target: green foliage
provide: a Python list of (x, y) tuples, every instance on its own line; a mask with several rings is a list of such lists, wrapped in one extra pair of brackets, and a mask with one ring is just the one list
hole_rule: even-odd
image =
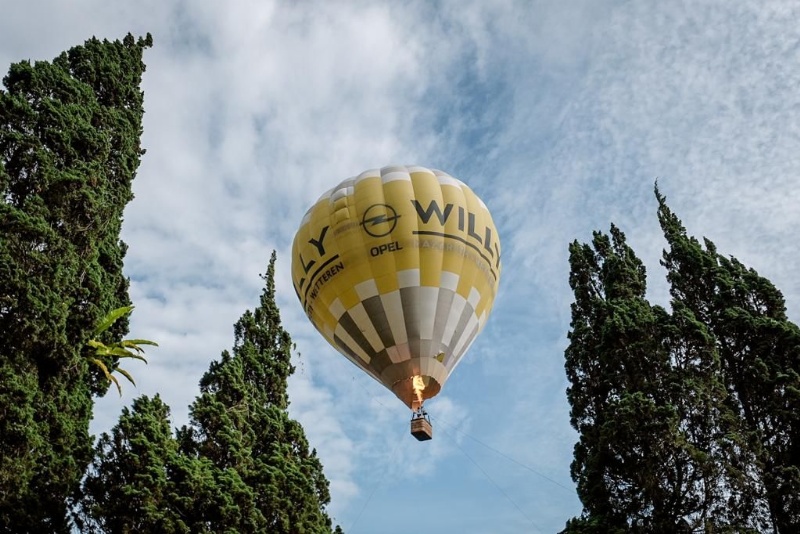
[[(0, 344), (0, 455), (3, 464), (0, 479), (0, 532), (68, 532), (67, 503), (73, 497), (92, 454), (88, 428), (95, 394), (105, 393), (109, 384), (98, 367), (89, 365), (83, 351), (98, 319), (105, 311), (128, 305), (128, 283), (121, 270), (126, 247), (119, 239), (123, 209), (132, 198), (131, 183), (143, 152), (140, 142), (143, 97), (139, 87), (144, 67), (142, 60), (143, 49), (151, 45), (150, 37), (136, 41), (130, 34), (120, 43), (93, 39), (62, 54), (49, 63), (24, 61), (11, 65), (0, 92), (0, 332), (4, 332)], [(127, 320), (118, 321), (108, 335), (121, 338), (127, 328)]]
[(629, 530), (621, 528), (609, 526), (609, 521), (605, 518), (601, 516), (593, 515), (595, 516), (575, 518), (568, 520), (565, 529), (559, 534), (627, 534)]
[(800, 532), (800, 328), (788, 320), (783, 295), (772, 283), (735, 259), (721, 256), (712, 242), (706, 239), (703, 246), (695, 239), (688, 236), (680, 221), (667, 206), (663, 197), (657, 192), (660, 222), (670, 248), (664, 255), (663, 265), (667, 268), (673, 299), (707, 325), (721, 363), (721, 371), (727, 393), (725, 404), (732, 414), (736, 438), (730, 448), (732, 471), (746, 488), (743, 498), (745, 506), (760, 528), (781, 533)]
[(671, 312), (647, 303), (645, 268), (625, 242), (624, 235), (612, 224), (610, 236), (595, 232), (591, 246), (574, 242), (570, 247), (570, 284), (575, 294), (566, 360), (572, 424), (580, 434), (571, 471), (585, 509), (581, 517), (570, 520), (563, 532), (796, 532), (800, 526), (798, 463), (800, 442), (800, 401), (798, 384), (800, 330), (786, 319), (783, 299), (773, 285), (733, 259), (721, 257), (709, 240), (704, 248), (690, 237), (656, 190), (661, 226), (671, 248), (663, 254), (672, 293)]
[(169, 474), (177, 462), (178, 451), (169, 422), (169, 409), (158, 396), (151, 398), (143, 396), (134, 400), (132, 409), (124, 408), (118, 423), (109, 434), (102, 435), (95, 449), (95, 456), (83, 487), (83, 498), (81, 505), (86, 513), (77, 516), (77, 524), (82, 532), (189, 532), (173, 508), (163, 506), (172, 498)]
[(121, 358), (129, 358), (147, 362), (143, 356), (144, 350), (140, 345), (158, 346), (156, 342), (142, 339), (132, 339), (106, 344), (96, 339), (112, 326), (116, 321), (132, 312), (135, 306), (126, 306), (112, 310), (100, 320), (93, 333), (93, 338), (86, 343), (95, 350), (94, 355), (87, 356), (88, 361), (101, 369), (107, 379), (115, 384), (121, 397), (122, 391), (119, 382), (112, 372), (119, 372), (135, 386), (135, 381), (127, 371), (117, 366), (109, 370), (108, 360), (115, 361)]
[(647, 304), (644, 266), (625, 242), (624, 234), (612, 225), (611, 237), (596, 232), (591, 246), (573, 243), (570, 248), (571, 271), (570, 282), (576, 296), (569, 347), (566, 352), (567, 373), (572, 385), (568, 391), (573, 426), (582, 434), (576, 446), (572, 472), (590, 521), (583, 526), (592, 525), (600, 531), (661, 529), (665, 531), (678, 531), (679, 525), (670, 517), (657, 513), (670, 503), (675, 509), (689, 508), (685, 513), (694, 513), (691, 499), (686, 497), (693, 490), (691, 479), (678, 486), (665, 484), (665, 480), (686, 478), (689, 453), (679, 425), (679, 416), (671, 394), (670, 353), (661, 341), (661, 329), (667, 317), (666, 310)]
[(287, 379), (294, 370), (290, 362), (292, 344), (289, 335), (281, 326), (279, 312), (274, 299), (274, 256), (273, 252), (259, 306), (252, 312), (246, 311), (234, 327), (234, 345), (231, 352), (224, 351), (219, 361), (212, 362), (200, 382), (200, 394), (190, 408), (190, 425), (181, 428), (174, 437), (169, 431), (168, 411), (159, 399), (138, 398), (130, 412), (126, 411), (110, 436), (104, 434), (98, 445), (95, 461), (83, 487), (85, 498), (76, 521), (89, 532), (209, 532), (331, 533), (331, 523), (324, 509), (330, 500), (328, 484), (315, 453), (309, 446), (301, 426), (288, 415)]

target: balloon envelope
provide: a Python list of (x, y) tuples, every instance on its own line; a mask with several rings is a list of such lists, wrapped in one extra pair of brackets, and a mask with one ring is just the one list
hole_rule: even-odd
[(292, 275), (294, 287), (307, 316), (327, 341), (353, 363), (395, 393), (408, 407), (418, 406), (412, 377), (422, 377), (424, 400), (436, 395), (484, 325), (494, 302), (500, 277), (500, 244), (495, 225), (485, 204), (462, 182), (441, 171), (415, 166), (394, 166), (368, 171), (346, 180), (321, 196), (305, 215), (292, 245)]

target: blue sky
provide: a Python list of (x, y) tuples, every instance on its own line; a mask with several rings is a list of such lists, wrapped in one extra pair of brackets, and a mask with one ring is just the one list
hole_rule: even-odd
[[(126, 210), (122, 237), (130, 246), (125, 266), (135, 305), (131, 333), (160, 342), (147, 367), (130, 367), (139, 384), (98, 401), (93, 431), (107, 431), (134, 395), (160, 393), (172, 408), (174, 426), (184, 425), (202, 373), (232, 342), (232, 323), (256, 303), (271, 250), (278, 251), (277, 291), (283, 319), (299, 350), (290, 387), (291, 414), (303, 423), (324, 464), (332, 489), (331, 515), (349, 533), (405, 533), (410, 530), (468, 533), (554, 532), (581, 509), (568, 473), (576, 435), (569, 426), (563, 358), (569, 324), (568, 243), (616, 223), (648, 267), (650, 299), (667, 304), (667, 287), (658, 260), (665, 244), (655, 220), (654, 180), (692, 234), (711, 238), (723, 254), (732, 254), (773, 281), (786, 295), (791, 319), (800, 321), (800, 252), (795, 234), (800, 220), (800, 6), (795, 0), (719, 0), (656, 2), (592, 0), (384, 2), (176, 1), (105, 2), (98, 0), (9, 2), (0, 21), (0, 66), (22, 59), (48, 59), (93, 35), (112, 39), (151, 31), (156, 45), (146, 53), (144, 145), (147, 151), (134, 184), (135, 199)], [(492, 318), (441, 394), (427, 405), (435, 419), (435, 440), (419, 444), (408, 435), (408, 411), (399, 401), (330, 348), (307, 321), (290, 285), (290, 241), (305, 211), (320, 194), (347, 177), (394, 162), (442, 169), (470, 185), (491, 208), (503, 243), (504, 271)]]

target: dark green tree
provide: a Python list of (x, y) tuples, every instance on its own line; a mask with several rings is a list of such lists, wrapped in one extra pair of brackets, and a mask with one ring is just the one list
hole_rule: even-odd
[(235, 325), (233, 351), (224, 351), (220, 360), (212, 363), (200, 382), (200, 394), (190, 408), (190, 425), (179, 430), (175, 438), (169, 432), (166, 407), (157, 399), (136, 401), (131, 412), (126, 411), (110, 436), (101, 437), (94, 466), (84, 485), (86, 496), (79, 514), (81, 523), (101, 532), (250, 532), (331, 534), (331, 522), (324, 509), (330, 500), (328, 483), (316, 454), (309, 446), (302, 427), (288, 416), (287, 378), (294, 370), (290, 361), (293, 346), (288, 333), (282, 328), (275, 300), (274, 273), (274, 252), (265, 278), (266, 285), (256, 310), (246, 312)]
[[(123, 208), (132, 198), (131, 185), (143, 151), (140, 147), (143, 95), (139, 88), (144, 67), (141, 55), (152, 39), (128, 36), (120, 43), (93, 39), (62, 54), (49, 63), (24, 61), (11, 66), (0, 95), (0, 407), (0, 530), (16, 532), (68, 532), (67, 507), (90, 460), (92, 449), (88, 428), (94, 395), (105, 393), (109, 383), (100, 369), (87, 363), (84, 352), (96, 321), (110, 310), (129, 304), (127, 280), (121, 272), (126, 247), (119, 239)], [(109, 342), (126, 333), (128, 321), (121, 321), (102, 338)], [(105, 363), (110, 370), (117, 364), (110, 358)]]
[(771, 284), (735, 260), (720, 257), (709, 241), (704, 249), (686, 233), (657, 190), (660, 220), (671, 249), (663, 254), (672, 288), (671, 313), (645, 300), (645, 269), (627, 245), (621, 232), (612, 225), (610, 237), (596, 232), (591, 246), (573, 243), (570, 248), (570, 283), (575, 295), (566, 361), (572, 424), (580, 434), (571, 471), (584, 507), (582, 516), (569, 521), (564, 532), (793, 532), (797, 531), (797, 443), (797, 358), (798, 344), (797, 328), (786, 320), (782, 297)]
[(145, 396), (135, 399), (131, 409), (124, 408), (119, 421), (110, 434), (104, 433), (97, 444), (93, 461), (84, 483), (79, 513), (75, 515), (76, 523), (81, 532), (137, 533), (144, 532), (161, 532), (165, 534), (177, 532), (190, 532), (177, 512), (176, 504), (179, 500), (174, 493), (175, 485), (171, 479), (173, 471), (181, 468), (177, 442), (173, 435), (169, 420), (169, 408), (157, 395), (152, 399)]
[(223, 352), (220, 362), (213, 362), (199, 384), (201, 393), (190, 409), (191, 424), (180, 431), (178, 437), (184, 452), (192, 457), (211, 460), (215, 482), (221, 491), (217, 494), (206, 493), (196, 502), (194, 516), (198, 522), (190, 526), (195, 532), (211, 522), (218, 531), (289, 533), (319, 533), (331, 531), (331, 521), (323, 509), (330, 501), (328, 485), (315, 451), (309, 448), (302, 426), (288, 416), (287, 379), (294, 370), (291, 361), (292, 342), (288, 333), (283, 329), (275, 299), (274, 272), (275, 256), (273, 252), (265, 278), (266, 286), (255, 312), (247, 311), (234, 326), (234, 350)]
[(667, 206), (663, 197), (657, 192), (660, 222), (669, 246), (662, 263), (667, 268), (673, 301), (688, 310), (707, 327), (720, 359), (728, 409), (736, 418), (730, 427), (736, 430), (736, 440), (725, 448), (732, 474), (746, 486), (738, 505), (750, 510), (755, 523), (762, 530), (781, 533), (800, 532), (800, 328), (788, 320), (783, 295), (771, 282), (733, 258), (722, 256), (708, 238), (702, 247), (698, 240), (688, 235), (681, 222)]
[(569, 347), (566, 352), (566, 370), (571, 383), (568, 393), (572, 424), (580, 434), (571, 471), (584, 507), (584, 516), (568, 523), (567, 532), (681, 532), (691, 528), (703, 511), (695, 496), (702, 485), (704, 474), (693, 461), (694, 448), (681, 424), (682, 407), (675, 402), (684, 388), (673, 377), (670, 346), (663, 341), (671, 323), (669, 315), (663, 308), (650, 305), (645, 298), (646, 282), (645, 268), (627, 244), (623, 233), (613, 225), (609, 236), (596, 232), (591, 246), (575, 242), (570, 246), (571, 284), (575, 294)]

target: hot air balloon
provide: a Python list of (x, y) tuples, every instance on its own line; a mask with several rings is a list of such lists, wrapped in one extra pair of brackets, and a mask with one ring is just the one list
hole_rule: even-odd
[(466, 184), (443, 172), (418, 166), (391, 166), (367, 171), (346, 180), (323, 194), (304, 216), (292, 246), (292, 282), (307, 316), (325, 339), (345, 357), (391, 391), (413, 411), (412, 431), (419, 440), (431, 438), (430, 422), (422, 407), (424, 401), (437, 395), (469, 347), (485, 325), (497, 293), (501, 269), (501, 249), (497, 231), (487, 207)]

